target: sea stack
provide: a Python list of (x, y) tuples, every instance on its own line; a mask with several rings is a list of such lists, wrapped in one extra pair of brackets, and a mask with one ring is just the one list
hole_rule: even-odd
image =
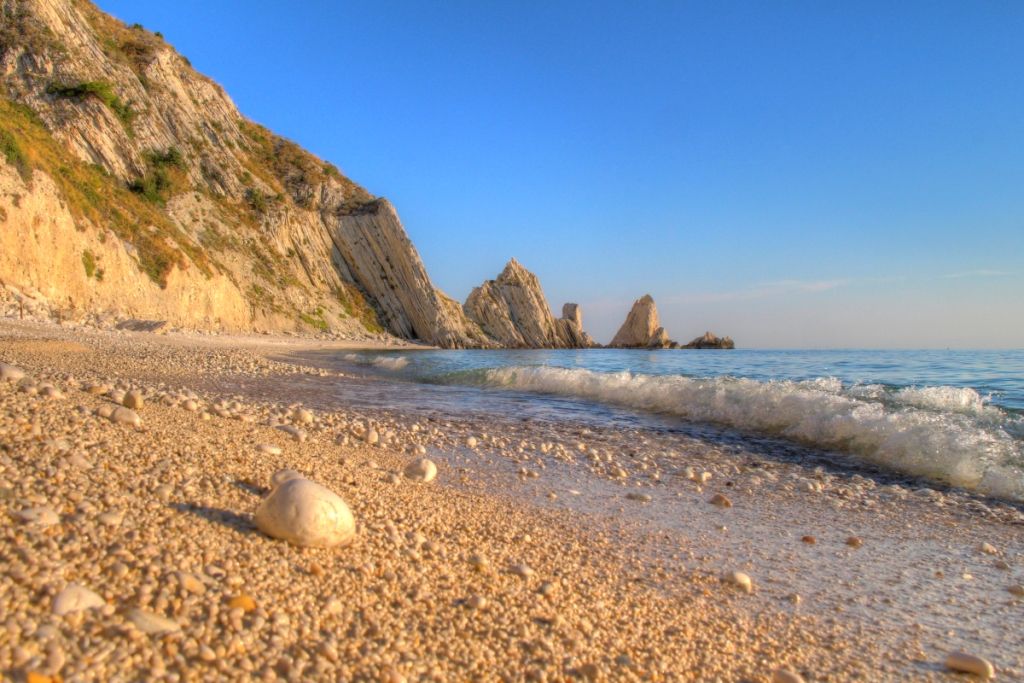
[(635, 302), (629, 312), (625, 321), (609, 345), (610, 348), (679, 348), (679, 344), (670, 340), (666, 331), (660, 326), (656, 306), (652, 297), (648, 294)]
[(686, 345), (681, 347), (685, 349), (735, 349), (734, 342), (728, 337), (718, 337), (711, 332), (707, 332), (702, 337), (698, 337)]
[(554, 319), (537, 277), (513, 257), (497, 279), (487, 281), (472, 290), (463, 307), (467, 318), (478, 325), (483, 334), (496, 346), (502, 348), (590, 348), (595, 344), (582, 328), (582, 319), (578, 304), (566, 304), (563, 308), (563, 318)]

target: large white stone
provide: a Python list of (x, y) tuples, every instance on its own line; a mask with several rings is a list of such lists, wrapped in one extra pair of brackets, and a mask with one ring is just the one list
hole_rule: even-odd
[(106, 603), (100, 595), (80, 585), (70, 584), (53, 598), (51, 609), (56, 616), (64, 616), (71, 613), (104, 606)]
[(408, 478), (417, 481), (425, 483), (432, 481), (435, 477), (437, 473), (437, 467), (433, 462), (425, 458), (418, 458), (407, 465), (404, 470), (404, 475)]
[(12, 382), (15, 382), (25, 377), (25, 371), (18, 367), (7, 363), (0, 363), (0, 379)]
[(109, 416), (110, 421), (116, 423), (130, 424), (137, 427), (141, 425), (141, 420), (138, 414), (132, 409), (124, 407), (117, 407)]
[(288, 480), (278, 486), (262, 503), (256, 512), (255, 521), (258, 529), (269, 536), (280, 539), (301, 547), (334, 547), (346, 545), (355, 538), (355, 521), (347, 504), (334, 492), (316, 483), (303, 478)]

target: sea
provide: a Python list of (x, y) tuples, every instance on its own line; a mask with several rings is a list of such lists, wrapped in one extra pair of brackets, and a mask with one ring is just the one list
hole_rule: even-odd
[(345, 402), (356, 408), (385, 408), (413, 414), (488, 417), (498, 420), (535, 420), (629, 429), (683, 429), (708, 426), (836, 454), (897, 473), (1008, 500), (1024, 501), (1024, 351), (908, 350), (547, 350), (449, 351), (404, 349), (399, 352), (334, 352), (316, 359), (350, 377), (344, 384)]

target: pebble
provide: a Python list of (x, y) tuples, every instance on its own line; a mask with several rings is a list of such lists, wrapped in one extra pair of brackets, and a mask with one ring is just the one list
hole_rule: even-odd
[(862, 545), (862, 541), (860, 538), (851, 536), (846, 539), (846, 544), (852, 548), (860, 548)]
[(176, 574), (180, 587), (189, 593), (197, 595), (203, 595), (206, 591), (206, 587), (199, 577), (194, 574), (187, 572), (180, 571)]
[(732, 503), (729, 498), (722, 494), (716, 494), (709, 500), (710, 504), (725, 508), (732, 507)]
[(712, 478), (712, 473), (706, 471), (700, 473), (696, 476), (694, 480), (699, 484), (704, 484)]
[(303, 409), (298, 409), (292, 415), (293, 422), (294, 421), (301, 424), (311, 424), (314, 420), (314, 416), (310, 411)]
[(134, 410), (122, 406), (115, 408), (109, 416), (111, 422), (123, 424), (130, 424), (136, 427), (141, 426), (141, 420), (138, 414)]
[(801, 675), (786, 669), (776, 669), (772, 671), (772, 683), (805, 683), (805, 679)]
[(370, 445), (376, 445), (379, 441), (379, 434), (375, 429), (371, 428), (365, 434), (365, 442)]
[(134, 410), (140, 410), (144, 405), (144, 399), (142, 393), (137, 390), (131, 390), (125, 394), (122, 400), (122, 405), (127, 408)]
[(25, 371), (18, 367), (7, 363), (0, 363), (0, 379), (12, 382), (16, 382), (26, 376)]
[(467, 560), (475, 569), (483, 571), (489, 567), (490, 563), (486, 556), (478, 554), (468, 556)]
[(1012, 594), (1019, 597), (1024, 597), (1024, 585), (1017, 584), (1009, 586), (1007, 590)]
[(998, 554), (997, 548), (993, 545), (987, 542), (982, 542), (979, 547), (979, 551), (984, 554), (993, 555)]
[(736, 571), (732, 571), (723, 576), (723, 581), (735, 586), (746, 593), (752, 593), (752, 582), (749, 576), (742, 572)]
[(635, 500), (641, 502), (649, 502), (652, 500), (652, 496), (645, 493), (632, 492), (627, 494), (626, 498), (631, 500)]
[(407, 465), (404, 470), (404, 476), (412, 480), (427, 483), (431, 481), (436, 477), (437, 471), (436, 465), (428, 459), (424, 458), (418, 458)]
[(583, 677), (590, 681), (595, 681), (600, 677), (601, 671), (599, 667), (596, 664), (587, 662), (580, 666), (578, 670)]
[(534, 570), (525, 564), (518, 564), (510, 566), (509, 571), (512, 573), (524, 579), (529, 579), (534, 574)]
[(181, 625), (169, 618), (163, 617), (143, 609), (136, 608), (129, 611), (126, 616), (127, 620), (130, 622), (140, 631), (147, 634), (154, 634), (171, 633), (181, 631)]
[(466, 439), (466, 445), (470, 448), (474, 448), (478, 445), (478, 441), (475, 437), (471, 436)]
[(113, 512), (107, 512), (97, 515), (96, 520), (102, 525), (110, 527), (117, 527), (122, 523), (123, 519), (121, 514)]
[(255, 600), (250, 596), (243, 593), (229, 600), (228, 605), (228, 609), (242, 609), (244, 613), (249, 613), (255, 611), (257, 607)]
[(272, 491), (274, 490), (286, 482), (298, 479), (305, 479), (304, 475), (294, 470), (288, 469), (276, 472), (270, 477), (269, 486)]
[(276, 428), (290, 435), (295, 441), (304, 442), (307, 440), (307, 435), (305, 431), (291, 425), (277, 425)]
[(474, 609), (482, 609), (486, 607), (488, 603), (487, 599), (482, 596), (473, 596), (468, 599), (466, 604)]
[(257, 528), (267, 535), (301, 547), (334, 547), (347, 545), (354, 539), (356, 531), (354, 518), (348, 506), (343, 499), (332, 491), (308, 479), (298, 478), (281, 483), (261, 504), (257, 510), (255, 520)]
[(1011, 565), (1007, 562), (1003, 560), (998, 560), (993, 564), (997, 569), (1004, 570), (1011, 570)]
[(51, 609), (54, 615), (63, 617), (68, 614), (104, 606), (106, 603), (100, 595), (78, 584), (70, 584), (53, 598)]
[(806, 535), (801, 538), (801, 542), (812, 545), (816, 543), (816, 541), (815, 537), (808, 535)]
[(15, 518), (24, 523), (44, 527), (52, 526), (60, 523), (60, 518), (58, 514), (48, 507), (42, 506), (32, 507), (14, 513)]
[(199, 407), (197, 402), (191, 399), (187, 399), (182, 405), (185, 410), (191, 412), (196, 412)]
[(270, 444), (258, 444), (255, 449), (259, 452), (270, 455), (279, 455), (282, 453), (282, 449), (278, 446)]
[(945, 660), (945, 664), (949, 669), (960, 672), (973, 674), (984, 680), (992, 679), (995, 675), (995, 670), (992, 664), (983, 658), (961, 651), (956, 651), (948, 654)]

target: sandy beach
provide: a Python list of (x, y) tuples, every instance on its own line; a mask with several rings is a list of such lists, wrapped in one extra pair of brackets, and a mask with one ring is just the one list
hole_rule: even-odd
[[(1024, 680), (1024, 517), (1019, 506), (927, 484), (778, 442), (710, 433), (708, 437), (530, 421), (355, 411), (336, 398), (347, 378), (302, 360), (304, 352), (367, 348), (366, 344), (287, 338), (128, 334), (0, 320), (0, 360), (26, 371), (25, 379), (0, 382), (0, 511), (6, 522), (0, 553), (0, 672), (11, 681), (742, 681), (955, 680), (944, 660), (960, 649), (992, 662), (998, 680)], [(341, 549), (300, 548), (258, 532), (253, 519), (276, 471), (292, 469), (343, 497), (356, 519), (356, 540)], [(137, 426), (108, 419), (119, 393), (135, 389), (144, 396)], [(426, 455), (439, 468), (435, 481), (419, 484), (402, 474), (411, 460)], [(99, 597), (89, 608), (66, 611), (69, 595)]]

